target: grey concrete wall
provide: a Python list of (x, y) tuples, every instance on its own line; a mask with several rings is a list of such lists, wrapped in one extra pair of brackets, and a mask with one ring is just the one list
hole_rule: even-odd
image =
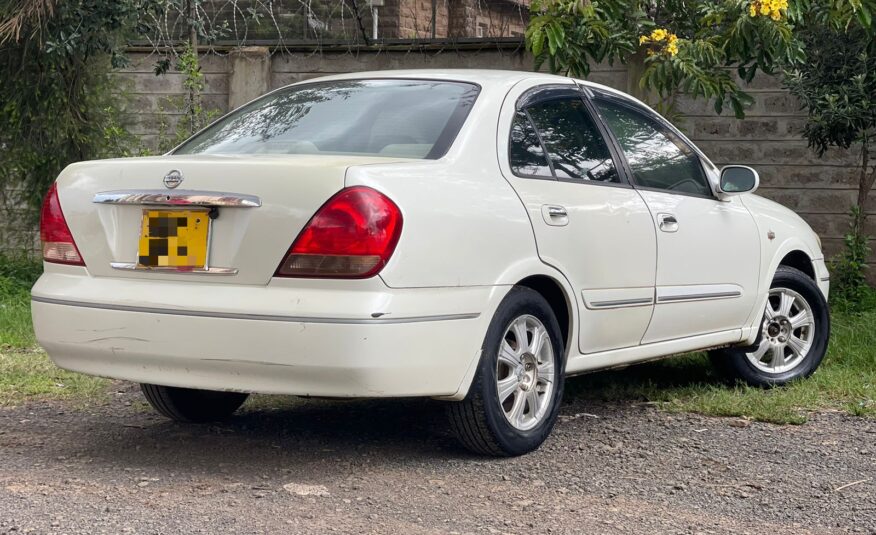
[[(757, 99), (744, 121), (728, 116), (716, 116), (708, 102), (699, 100), (680, 100), (678, 109), (684, 116), (678, 123), (699, 146), (718, 164), (740, 163), (753, 165), (762, 176), (761, 194), (793, 209), (806, 219), (822, 237), (826, 252), (831, 255), (841, 249), (843, 235), (847, 227), (847, 211), (856, 199), (857, 172), (854, 166), (857, 155), (833, 151), (820, 158), (810, 151), (801, 136), (805, 118), (797, 102), (772, 78), (760, 77), (746, 88)], [(204, 58), (202, 65), (206, 80), (204, 102), (207, 107), (222, 111), (247, 100), (256, 92), (328, 74), (372, 70), (416, 68), (469, 68), (531, 70), (532, 60), (519, 45), (505, 44), (462, 50), (438, 46), (419, 48), (368, 50), (359, 49), (275, 51), (264, 60), (252, 51), (243, 57), (226, 54), (213, 54)], [(180, 114), (171, 102), (182, 95), (182, 74), (173, 72), (158, 78), (152, 73), (153, 57), (133, 51), (131, 66), (117, 73), (119, 84), (131, 97), (124, 111), (131, 130), (140, 137), (146, 146), (157, 144), (162, 118), (173, 129)], [(624, 90), (628, 89), (627, 69), (623, 66), (599, 66), (590, 74), (590, 80)], [(868, 232), (876, 236), (876, 217), (871, 217)], [(876, 276), (876, 265), (870, 274)]]

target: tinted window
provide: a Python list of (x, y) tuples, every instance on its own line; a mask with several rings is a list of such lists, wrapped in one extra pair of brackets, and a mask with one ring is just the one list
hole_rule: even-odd
[(519, 110), (515, 115), (511, 130), (509, 146), (509, 162), (512, 170), (515, 174), (522, 175), (552, 177), (552, 173), (537, 135), (525, 112)]
[(344, 80), (293, 86), (265, 96), (221, 119), (188, 141), (174, 153), (179, 154), (209, 153), (226, 154), (353, 154), (418, 158), (437, 158), (443, 155), (456, 136), (473, 104), (478, 92), (477, 86), (464, 83), (415, 80)]
[(578, 98), (545, 101), (532, 105), (527, 110), (541, 138), (557, 177), (605, 182), (621, 182), (605, 140), (588, 113), (582, 100)]
[(604, 100), (596, 100), (597, 106), (622, 148), (628, 161), (636, 181), (641, 186), (665, 190), (711, 196), (711, 190), (698, 158), (691, 148), (654, 120), (644, 114), (629, 107)]

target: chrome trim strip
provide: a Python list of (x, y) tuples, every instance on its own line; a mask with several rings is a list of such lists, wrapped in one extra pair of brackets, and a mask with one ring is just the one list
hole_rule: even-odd
[(598, 309), (607, 308), (636, 306), (649, 305), (653, 304), (653, 298), (638, 298), (634, 299), (629, 299), (605, 301), (593, 302), (589, 303), (589, 308)]
[(683, 294), (658, 296), (658, 303), (665, 302), (673, 302), (699, 300), (724, 299), (729, 298), (736, 298), (741, 297), (742, 293), (739, 291), (728, 291), (726, 292), (700, 293), (698, 294)]
[(110, 264), (113, 269), (122, 270), (154, 272), (176, 274), (219, 275), (235, 275), (240, 271), (236, 268), (213, 267), (197, 268), (186, 270), (181, 270), (175, 267), (166, 267), (156, 266), (158, 267), (143, 266), (136, 263), (122, 262), (111, 262)]
[(821, 277), (820, 280), (822, 282), (826, 282), (830, 281), (830, 276), (824, 276), (826, 277)]
[(237, 313), (215, 312), (120, 305), (83, 302), (35, 296), (30, 299), (35, 302), (58, 305), (116, 311), (213, 318), (301, 323), (336, 324), (395, 324), (474, 319), (479, 317), (480, 313), (453, 314), (388, 318), (384, 317), (374, 318), (329, 318)]
[(262, 206), (260, 198), (253, 195), (222, 192), (187, 190), (147, 190), (126, 190), (99, 192), (94, 196), (93, 202), (106, 204), (142, 205), (183, 206), (211, 206), (250, 208)]

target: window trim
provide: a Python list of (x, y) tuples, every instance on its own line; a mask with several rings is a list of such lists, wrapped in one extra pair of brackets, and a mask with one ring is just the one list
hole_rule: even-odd
[[(629, 99), (603, 91), (591, 89), (592, 97), (588, 95), (587, 99), (591, 100), (591, 104), (613, 143), (620, 154), (625, 172), (631, 185), (636, 189), (704, 199), (717, 200), (708, 173), (703, 162), (703, 156), (699, 150), (685, 139), (683, 135), (664, 118), (649, 108), (643, 106)], [(658, 130), (668, 137), (673, 143), (677, 142), (688, 148), (696, 161), (709, 190), (709, 194), (703, 194), (680, 191), (641, 185), (638, 182), (620, 143), (604, 118), (597, 105), (600, 100), (624, 107), (640, 114), (654, 123)]]
[[(508, 141), (506, 155), (508, 166), (513, 176), (521, 178), (543, 180), (610, 187), (633, 188), (624, 166), (625, 162), (614, 144), (614, 140), (607, 135), (607, 128), (603, 125), (601, 117), (595, 114), (593, 107), (588, 100), (585, 88), (578, 85), (562, 84), (545, 84), (528, 89), (515, 101), (511, 125), (513, 129), (515, 115), (522, 111), (525, 115), (530, 126), (535, 133), (543, 152), (544, 157), (553, 176), (534, 175), (524, 174), (516, 172), (511, 164), (511, 133), (510, 128), (507, 137)], [(619, 182), (608, 182), (561, 177), (557, 176), (548, 151), (536, 126), (529, 113), (528, 108), (534, 105), (557, 100), (573, 100), (578, 99), (583, 102), (585, 114), (593, 123), (607, 147), (619, 178)]]

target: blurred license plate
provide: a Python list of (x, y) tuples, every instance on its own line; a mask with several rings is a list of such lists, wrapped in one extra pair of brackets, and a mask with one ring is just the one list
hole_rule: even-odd
[(145, 267), (206, 268), (209, 222), (208, 210), (156, 210), (146, 209), (143, 213), (138, 253), (138, 264)]

